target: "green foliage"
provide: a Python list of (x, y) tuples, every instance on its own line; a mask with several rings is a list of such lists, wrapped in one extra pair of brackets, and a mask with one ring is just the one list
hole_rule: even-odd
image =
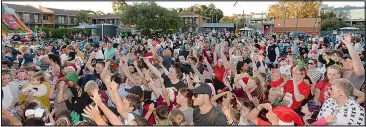
[(122, 22), (129, 24), (134, 25), (135, 28), (144, 30), (145, 29), (155, 30), (160, 29), (164, 31), (168, 29), (175, 29), (179, 28), (182, 24), (177, 12), (173, 11), (171, 11), (158, 5), (154, 2), (145, 2), (141, 3), (136, 3), (133, 5), (125, 5), (125, 10), (119, 10), (120, 12), (118, 13), (123, 13), (121, 18)]
[(325, 31), (338, 30), (340, 28), (347, 26), (346, 24), (339, 19), (337, 18), (330, 18), (326, 19), (323, 19), (322, 22), (321, 26), (321, 30)]
[(127, 3), (126, 5), (125, 0), (116, 0), (112, 2), (112, 5), (113, 13), (118, 14), (124, 13), (123, 12), (126, 8)]
[(222, 23), (233, 23), (235, 19), (232, 19), (234, 18), (227, 16), (223, 16), (225, 17), (221, 18), (219, 22)]
[(75, 23), (77, 24), (85, 22), (86, 23), (90, 24), (90, 17), (88, 17), (88, 12), (84, 10), (81, 10), (77, 16), (76, 17), (76, 22)]
[(221, 9), (217, 9), (213, 3), (211, 3), (208, 7), (205, 5), (198, 5), (192, 6), (188, 8), (182, 9), (183, 8), (178, 8), (178, 12), (192, 12), (196, 14), (201, 15), (207, 17), (212, 19), (208, 21), (209, 23), (214, 22), (212, 23), (217, 23), (221, 20), (220, 19), (224, 17), (223, 13)]
[(41, 27), (43, 28), (39, 28), (37, 29), (42, 29), (42, 32), (43, 30), (46, 34), (48, 38), (49, 36), (50, 31), (52, 35), (52, 38), (59, 38), (61, 39), (64, 35), (67, 36), (72, 35), (70, 34), (82, 33), (84, 35), (90, 35), (90, 30), (76, 29), (60, 28), (53, 28)]
[[(337, 18), (335, 13), (333, 11), (329, 11), (327, 12), (322, 12), (320, 17), (322, 18), (321, 30), (325, 31), (338, 30), (340, 28), (347, 26), (344, 22), (342, 22), (340, 18)], [(346, 15), (339, 15), (339, 17), (343, 17)]]

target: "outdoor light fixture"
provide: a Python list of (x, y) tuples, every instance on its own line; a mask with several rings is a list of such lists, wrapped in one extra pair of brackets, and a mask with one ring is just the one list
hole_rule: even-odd
[(277, 25), (280, 26), (280, 24)]

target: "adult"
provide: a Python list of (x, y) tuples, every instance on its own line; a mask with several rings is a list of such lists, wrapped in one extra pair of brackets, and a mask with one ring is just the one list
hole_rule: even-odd
[(331, 115), (336, 117), (336, 121), (333, 123), (328, 123), (328, 125), (365, 125), (365, 112), (363, 107), (361, 106), (351, 97), (354, 89), (354, 87), (350, 81), (346, 79), (342, 78), (338, 79), (336, 79), (332, 81), (331, 82), (331, 98), (330, 98), (326, 101), (322, 107), (320, 112), (317, 118), (319, 119), (326, 116)]
[(280, 55), (279, 48), (274, 42), (272, 39), (268, 41), (268, 45), (266, 49), (267, 57), (269, 59), (270, 63), (278, 63), (278, 59)]
[(350, 55), (350, 57), (346, 58), (345, 63), (345, 71), (343, 72), (343, 76), (352, 82), (355, 88), (359, 90), (360, 90), (365, 80), (365, 69), (361, 62), (361, 60), (358, 54), (352, 45), (351, 39), (351, 35), (350, 34), (346, 34), (345, 36), (345, 40), (343, 40), (343, 43), (346, 45)]
[(6, 72), (3, 72), (2, 75), (2, 93), (4, 98), (2, 100), (2, 105), (6, 110), (10, 111), (14, 108), (14, 104), (18, 102), (18, 100), (20, 92), (18, 86), (18, 84), (11, 83), (12, 78), (10, 73)]
[(111, 41), (108, 41), (107, 44), (106, 48), (107, 47), (104, 51), (104, 56), (105, 56), (104, 60), (107, 60), (112, 59), (115, 54), (115, 50), (117, 50), (111, 46), (113, 46)]
[[(332, 65), (327, 68), (327, 74), (325, 79), (316, 84), (316, 87), (314, 97), (314, 101), (319, 105), (323, 104), (330, 96), (330, 89), (331, 85), (330, 82), (337, 79), (342, 78), (341, 69), (336, 65)], [(364, 101), (365, 97), (365, 95), (360, 91), (356, 89), (355, 89), (352, 94), (358, 97), (356, 101), (359, 103), (361, 103)]]
[(224, 126), (229, 124), (231, 123), (227, 123), (227, 119), (225, 115), (218, 109), (214, 107), (210, 100), (211, 100), (212, 91), (209, 85), (204, 83), (200, 83), (199, 86), (191, 90), (194, 94), (193, 98), (192, 96), (194, 106), (198, 107), (194, 109), (193, 114), (193, 119), (194, 125), (201, 126), (199, 125), (212, 126), (220, 126), (218, 125)]
[(322, 77), (323, 75), (322, 70), (321, 72), (320, 68), (317, 67), (317, 60), (313, 59), (309, 59), (308, 62), (308, 68), (307, 73), (312, 76), (313, 79), (318, 82)]
[(44, 62), (45, 62), (50, 65), (48, 71), (54, 78), (59, 77), (60, 72), (61, 64), (60, 58), (56, 55), (52, 54), (48, 54), (45, 58), (44, 60), (43, 58)]
[(105, 62), (102, 62), (100, 61), (96, 63), (95, 68), (91, 65), (91, 63), (92, 59), (96, 58), (96, 54), (97, 54), (96, 52), (92, 52), (85, 66), (87, 67), (87, 68), (91, 73), (92, 74), (97, 78), (96, 81), (98, 84), (100, 89), (103, 90), (107, 90), (107, 89), (105, 85), (102, 81), (101, 79), (101, 75), (100, 74), (102, 73), (103, 69), (105, 66)]
[(192, 98), (193, 94), (189, 89), (183, 88), (178, 91), (178, 94), (176, 98), (176, 101), (178, 105), (177, 108), (178, 109), (183, 112), (186, 125), (194, 125), (193, 122), (193, 107), (192, 109), (193, 102)]
[(63, 111), (69, 109), (66, 106), (65, 100), (66, 101), (71, 101), (71, 99), (73, 96), (73, 95), (69, 87), (70, 87), (67, 79), (63, 78), (64, 79), (61, 79), (56, 82), (55, 81), (53, 86), (52, 84), (51, 87), (49, 95), (49, 99), (53, 99), (54, 101), (54, 107), (57, 107), (56, 116)]
[[(302, 67), (298, 66), (295, 66), (292, 71), (293, 79), (287, 81), (284, 87), (284, 96), (290, 97), (291, 98), (290, 100), (286, 100), (288, 105), (289, 106), (293, 109), (296, 110), (300, 108), (303, 101), (309, 97), (311, 91), (311, 87), (303, 81), (306, 75), (306, 69)], [(285, 97), (283, 98), (285, 99)]]

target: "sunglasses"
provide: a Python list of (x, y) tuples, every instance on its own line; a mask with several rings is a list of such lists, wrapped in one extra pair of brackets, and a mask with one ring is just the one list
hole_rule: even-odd
[(198, 98), (199, 93), (195, 93), (192, 95), (196, 98)]
[(309, 63), (310, 65), (314, 65), (314, 63)]

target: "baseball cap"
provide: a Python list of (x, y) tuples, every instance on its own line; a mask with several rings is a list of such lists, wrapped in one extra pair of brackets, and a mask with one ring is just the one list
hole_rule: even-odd
[(278, 64), (269, 64), (268, 67), (269, 69), (278, 68)]
[(141, 87), (137, 86), (133, 86), (132, 88), (128, 89), (126, 89), (127, 92), (138, 95), (141, 99), (143, 96), (143, 91)]
[(212, 91), (210, 86), (208, 84), (204, 83), (199, 83), (201, 84), (197, 87), (193, 89), (189, 89), (194, 93), (202, 94), (206, 94), (210, 96), (212, 95)]

